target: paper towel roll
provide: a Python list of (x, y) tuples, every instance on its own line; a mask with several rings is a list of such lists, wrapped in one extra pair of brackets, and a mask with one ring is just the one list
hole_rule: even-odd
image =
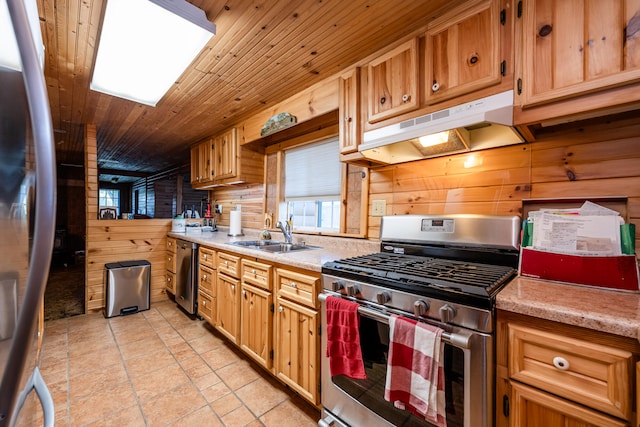
[(229, 235), (232, 236), (238, 236), (242, 235), (241, 222), (241, 211), (235, 210), (237, 211), (230, 211), (230, 222)]

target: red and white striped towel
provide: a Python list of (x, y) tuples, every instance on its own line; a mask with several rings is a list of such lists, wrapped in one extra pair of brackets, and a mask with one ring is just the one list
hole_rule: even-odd
[(444, 382), (444, 347), (441, 342), (442, 329), (410, 319), (392, 315), (389, 320), (390, 332), (390, 339), (385, 391), (385, 400), (393, 402), (396, 407), (408, 410), (417, 415), (423, 417), (429, 422), (437, 426), (446, 427), (446, 420)]

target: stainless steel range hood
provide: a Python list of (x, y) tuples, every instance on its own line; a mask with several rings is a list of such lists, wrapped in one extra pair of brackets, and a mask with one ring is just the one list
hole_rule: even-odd
[[(366, 132), (359, 150), (363, 156), (378, 163), (392, 164), (422, 159), (521, 143), (524, 139), (513, 126), (513, 91), (511, 90), (415, 118), (392, 125)], [(430, 146), (418, 139), (423, 136), (435, 134), (448, 131), (448, 141)]]

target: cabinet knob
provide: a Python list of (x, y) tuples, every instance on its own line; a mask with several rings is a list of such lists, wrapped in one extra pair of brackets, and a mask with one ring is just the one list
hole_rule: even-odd
[(207, 254), (204, 254), (203, 256), (204, 260), (205, 260), (209, 259), (207, 258)]
[(204, 300), (202, 300), (202, 304), (205, 308), (206, 306), (206, 301)]
[(440, 88), (440, 87), (439, 83), (435, 82), (434, 82), (431, 89), (432, 89), (433, 92), (437, 92)]
[(206, 281), (207, 279), (207, 278), (206, 274), (205, 274), (201, 276), (201, 281)]
[(246, 294), (246, 290), (242, 290), (242, 296), (246, 298), (247, 292)]
[(553, 357), (553, 364), (557, 369), (565, 371), (569, 369), (570, 366), (569, 361), (562, 357)]
[(231, 285), (231, 290), (234, 291), (235, 291), (235, 285)]
[(402, 97), (402, 101), (404, 102), (408, 102), (411, 98), (411, 95), (409, 94), (404, 94)]
[(297, 288), (297, 284), (295, 282), (291, 282), (291, 287), (293, 288)]
[(284, 311), (284, 307), (283, 306), (279, 306), (278, 310), (279, 312), (283, 312)]
[(172, 278), (171, 280), (171, 277), (167, 277), (167, 281), (170, 282), (171, 282)]
[(352, 121), (352, 118), (348, 116), (347, 117), (346, 115), (344, 119), (346, 123), (347, 121), (347, 123)]
[(252, 272), (250, 273), (255, 275), (256, 274), (256, 270), (254, 269), (253, 269), (250, 271)]

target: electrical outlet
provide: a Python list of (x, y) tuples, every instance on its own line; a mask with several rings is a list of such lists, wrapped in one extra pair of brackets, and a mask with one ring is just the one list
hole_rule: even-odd
[(371, 213), (372, 216), (384, 216), (386, 213), (386, 201), (384, 200), (372, 200)]
[(217, 214), (221, 214), (222, 212), (222, 205), (218, 204), (215, 204), (215, 213)]

